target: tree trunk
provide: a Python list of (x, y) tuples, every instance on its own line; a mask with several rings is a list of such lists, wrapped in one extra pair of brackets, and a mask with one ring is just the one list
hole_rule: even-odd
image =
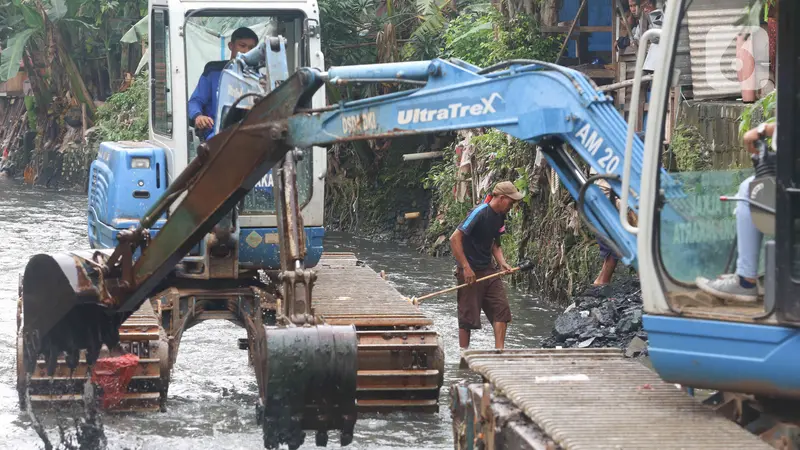
[(561, 4), (561, 0), (540, 0), (539, 11), (541, 25), (546, 26), (556, 26), (558, 22), (558, 14)]
[(526, 15), (531, 16), (533, 16), (535, 12), (534, 9), (534, 0), (523, 0), (523, 7)]
[(46, 45), (54, 45), (56, 54), (64, 70), (70, 85), (70, 90), (76, 99), (81, 103), (85, 104), (92, 115), (94, 115), (96, 109), (91, 95), (86, 87), (81, 75), (70, 55), (60, 30), (56, 25), (49, 20), (41, 0), (36, 0), (36, 6), (43, 19), (47, 37), (52, 40)]
[(81, 75), (75, 64), (61, 40), (60, 31), (56, 28), (53, 33), (56, 43), (60, 60), (65, 69), (70, 82), (71, 90), (78, 100), (82, 103), (86, 105), (92, 115), (95, 115), (96, 109), (92, 97), (85, 85)]
[(27, 45), (24, 52), (25, 56), (25, 66), (33, 93), (36, 100), (36, 106), (39, 114), (47, 114), (47, 108), (52, 96), (51, 95), (49, 85), (39, 72), (37, 61)]

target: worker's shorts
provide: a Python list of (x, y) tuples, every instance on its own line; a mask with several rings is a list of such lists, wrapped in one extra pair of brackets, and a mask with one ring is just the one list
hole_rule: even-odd
[(614, 253), (612, 249), (607, 246), (604, 241), (598, 238), (597, 241), (599, 245), (600, 257), (604, 260), (610, 256), (617, 260), (619, 259), (619, 256)]
[[(504, 284), (502, 277), (498, 277), (461, 288), (457, 292), (458, 314), (459, 328), (466, 329), (481, 329), (480, 311), (484, 311), (490, 323), (499, 322), (511, 322), (512, 318)], [(490, 268), (475, 272), (476, 278), (481, 278), (496, 273), (497, 269)], [(458, 284), (465, 283), (462, 269), (457, 267), (455, 273)]]

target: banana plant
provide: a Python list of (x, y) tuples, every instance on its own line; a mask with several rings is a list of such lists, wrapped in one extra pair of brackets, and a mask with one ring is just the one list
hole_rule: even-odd
[[(0, 81), (5, 81), (17, 75), (21, 61), (25, 60), (33, 89), (41, 104), (47, 104), (52, 94), (54, 76), (52, 65), (57, 58), (65, 72), (69, 87), (68, 88), (80, 102), (86, 104), (90, 113), (94, 113), (95, 107), (90, 94), (63, 40), (59, 26), (60, 22), (65, 21), (69, 8), (66, 0), (14, 0), (4, 9), (6, 22), (13, 32), (8, 38), (6, 48), (0, 55)], [(37, 72), (36, 61), (44, 61), (45, 69), (44, 75)]]

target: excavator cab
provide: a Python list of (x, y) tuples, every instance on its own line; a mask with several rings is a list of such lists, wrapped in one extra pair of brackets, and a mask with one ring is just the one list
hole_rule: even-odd
[[(652, 81), (646, 128), (642, 183), (637, 235), (639, 270), (645, 304), (644, 327), (648, 333), (649, 353), (654, 367), (664, 380), (686, 386), (767, 397), (800, 398), (800, 380), (796, 376), (796, 355), (800, 348), (800, 198), (800, 156), (797, 121), (800, 74), (798, 67), (800, 35), (794, 22), (800, 15), (800, 5), (793, 1), (777, 1), (778, 40), (772, 41), (761, 8), (748, 9), (748, 1), (712, 2), (667, 1), (662, 30), (647, 31), (640, 42), (640, 58), (650, 41), (650, 51), (660, 52), (661, 66), (673, 68)], [(736, 119), (757, 96), (759, 103), (776, 114), (777, 136), (766, 136), (756, 143), (758, 151), (752, 161), (735, 129)], [(706, 131), (713, 141), (677, 139), (673, 130), (670, 145), (664, 145), (669, 111), (693, 109), (682, 113), (685, 118), (696, 117), (695, 136)], [(682, 185), (685, 197), (664, 198), (661, 168)], [(775, 77), (770, 77), (770, 49), (776, 45)], [(755, 289), (740, 281), (739, 275), (759, 279)], [(760, 122), (756, 113), (749, 128), (756, 128)], [(691, 101), (682, 100), (690, 89), (694, 97)], [(680, 214), (663, 215), (666, 207)], [(640, 79), (642, 66), (639, 62), (636, 76)], [(703, 117), (716, 117), (716, 124)]]
[[(90, 192), (89, 236), (92, 248), (111, 248), (118, 244), (117, 233), (136, 224), (134, 219), (151, 207), (166, 188), (196, 157), (199, 145), (222, 129), (223, 117), (214, 117), (214, 134), (197, 128), (191, 116), (201, 104), (205, 115), (218, 116), (216, 109), (242, 94), (243, 85), (234, 85), (212, 92), (209, 81), (218, 80), (222, 70), (230, 65), (231, 54), (230, 45), (232, 32), (241, 27), (251, 28), (260, 41), (281, 35), (285, 41), (286, 64), (289, 75), (301, 67), (323, 67), (317, 7), (314, 0), (285, 4), (268, 4), (245, 1), (217, 3), (192, 0), (154, 0), (150, 2), (149, 25), (151, 86), (150, 93), (150, 138), (148, 143), (111, 144), (101, 148), (101, 153), (108, 152), (108, 160), (98, 159), (93, 165)], [(198, 279), (229, 279), (258, 270), (275, 270), (280, 267), (273, 175), (271, 170), (220, 223), (210, 235), (189, 252), (178, 269), (183, 277)], [(297, 183), (307, 254), (304, 261), (307, 267), (315, 267), (323, 252), (324, 176), (327, 162), (324, 148), (314, 147), (305, 150), (297, 163)], [(132, 164), (128, 169), (132, 178), (148, 176), (140, 186), (119, 186), (118, 178), (128, 178), (113, 166), (116, 159), (127, 161), (138, 156), (137, 152), (149, 157), (144, 166)], [(325, 106), (325, 92), (321, 89), (311, 100), (309, 107)], [(249, 108), (255, 98), (244, 98), (239, 106)], [(156, 235), (170, 211), (150, 231)], [(103, 211), (105, 204), (110, 204), (108, 212)], [(129, 196), (132, 189), (140, 195)]]

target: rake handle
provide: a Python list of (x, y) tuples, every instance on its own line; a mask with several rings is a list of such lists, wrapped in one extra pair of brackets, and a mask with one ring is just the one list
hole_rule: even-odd
[[(464, 284), (434, 292), (415, 299), (417, 303), (418, 302), (436, 296), (457, 290), (469, 285), (471, 283), (464, 283)], [(511, 269), (495, 273), (481, 278), (476, 280), (473, 284), (505, 275), (516, 272), (516, 271), (520, 270), (520, 267), (516, 267)]]

